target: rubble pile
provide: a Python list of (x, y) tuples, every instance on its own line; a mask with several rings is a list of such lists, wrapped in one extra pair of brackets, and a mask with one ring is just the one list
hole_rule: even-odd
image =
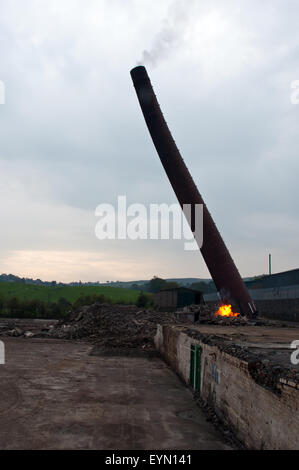
[(26, 331), (15, 323), (9, 323), (5, 325), (0, 325), (0, 336), (23, 337), (21, 336), (28, 338), (35, 336), (33, 335), (35, 334), (30, 331)]
[(21, 328), (16, 327), (15, 323), (11, 321), (0, 325), (0, 336), (4, 335), (9, 336), (13, 336), (17, 337), (22, 336), (24, 332), (23, 331)]
[(153, 310), (145, 309), (141, 309), (133, 305), (122, 305), (102, 304), (96, 303), (92, 305), (83, 307), (71, 314), (68, 321), (61, 322), (43, 331), (39, 336), (62, 339), (82, 339), (87, 340), (97, 345), (97, 347), (110, 348), (125, 348), (129, 349), (133, 348), (152, 349), (154, 345), (153, 341), (157, 328), (157, 324), (174, 323), (179, 323), (174, 313), (160, 312)]

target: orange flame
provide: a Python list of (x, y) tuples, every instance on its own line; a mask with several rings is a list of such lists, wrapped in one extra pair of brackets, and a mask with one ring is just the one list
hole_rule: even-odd
[(216, 316), (229, 317), (237, 317), (241, 314), (239, 313), (234, 313), (232, 310), (232, 306), (230, 305), (222, 305), (216, 313)]

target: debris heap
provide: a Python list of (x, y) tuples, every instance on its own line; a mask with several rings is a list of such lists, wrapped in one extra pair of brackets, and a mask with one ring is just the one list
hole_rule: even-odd
[(83, 307), (71, 314), (68, 321), (60, 322), (48, 330), (41, 333), (42, 336), (54, 338), (65, 339), (87, 340), (97, 345), (98, 348), (107, 348), (111, 349), (124, 348), (130, 349), (134, 348), (149, 349), (153, 349), (154, 345), (154, 338), (157, 328), (157, 324), (174, 323), (182, 323), (182, 321), (177, 319), (174, 313), (162, 312), (146, 309), (141, 309), (133, 305), (122, 305), (102, 304), (96, 303), (92, 305)]

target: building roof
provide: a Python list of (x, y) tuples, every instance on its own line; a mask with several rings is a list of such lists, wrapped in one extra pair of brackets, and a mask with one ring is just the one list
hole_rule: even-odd
[(299, 268), (287, 271), (259, 277), (255, 279), (249, 280), (245, 282), (248, 288), (258, 288), (279, 287), (293, 285), (299, 285)]
[(157, 294), (162, 292), (173, 291), (185, 291), (192, 292), (198, 294), (202, 294), (202, 292), (198, 290), (185, 287), (186, 286), (181, 286), (177, 287), (161, 289), (158, 293), (157, 291)]

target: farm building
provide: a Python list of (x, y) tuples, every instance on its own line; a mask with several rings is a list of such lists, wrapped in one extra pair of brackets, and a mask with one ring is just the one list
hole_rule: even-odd
[(178, 287), (174, 288), (162, 290), (154, 295), (154, 304), (161, 309), (168, 310), (180, 308), (190, 305), (203, 303), (203, 296), (200, 291), (184, 287)]

